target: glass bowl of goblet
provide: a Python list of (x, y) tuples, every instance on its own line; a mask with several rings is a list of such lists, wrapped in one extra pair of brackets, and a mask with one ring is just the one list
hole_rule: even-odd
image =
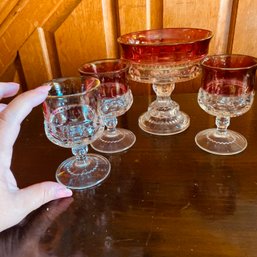
[(230, 124), (230, 118), (239, 116), (245, 113), (251, 108), (254, 98), (254, 87), (256, 78), (255, 76), (257, 65), (257, 58), (245, 55), (233, 54), (231, 55), (214, 55), (206, 57), (201, 63), (202, 67), (202, 80), (198, 95), (198, 102), (201, 108), (210, 115), (216, 116), (216, 128), (203, 130), (196, 135), (195, 140), (196, 144), (202, 149), (210, 153), (220, 155), (232, 155), (242, 152), (247, 146), (247, 140), (239, 133), (227, 129)]
[(100, 84), (99, 80), (93, 77), (67, 77), (54, 79), (45, 83), (46, 84), (52, 86), (46, 99), (43, 103), (44, 125), (45, 132), (48, 139), (55, 144), (62, 147), (71, 148), (74, 156), (62, 162), (56, 172), (56, 180), (60, 183), (72, 189), (82, 189), (91, 187), (100, 184), (108, 175), (111, 167), (109, 161), (103, 156), (95, 154), (88, 154), (88, 145), (97, 139), (103, 133), (104, 127), (102, 119), (98, 109), (98, 96)]
[(79, 69), (80, 76), (92, 76), (98, 78), (101, 83), (99, 97), (99, 101), (98, 101), (100, 113), (103, 117), (106, 129), (100, 137), (91, 144), (92, 148), (100, 152), (107, 153), (117, 153), (129, 149), (135, 143), (136, 139), (134, 133), (127, 129), (121, 128), (117, 128), (118, 121), (117, 117), (122, 115), (129, 110), (133, 102), (133, 96), (127, 80), (128, 64), (120, 59), (104, 59), (100, 60), (92, 61), (82, 65)]
[(121, 58), (127, 60), (130, 64), (129, 75), (132, 80), (142, 83), (148, 83), (152, 84), (153, 89), (156, 94), (156, 100), (150, 104), (147, 111), (139, 117), (139, 125), (141, 129), (148, 133), (158, 135), (171, 135), (180, 133), (187, 129), (190, 123), (190, 119), (188, 115), (180, 110), (179, 106), (175, 101), (171, 100), (170, 96), (175, 87), (175, 83), (190, 80), (198, 76), (200, 72), (200, 61), (207, 55), (210, 41), (212, 34), (209, 30), (193, 28), (166, 28), (162, 29), (158, 29), (135, 32), (123, 35), (117, 39), (122, 48)]

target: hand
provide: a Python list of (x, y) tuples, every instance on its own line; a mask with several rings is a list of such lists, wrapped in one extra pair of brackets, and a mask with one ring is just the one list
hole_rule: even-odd
[[(65, 197), (68, 197), (72, 195), (72, 191), (64, 186), (55, 182), (44, 182), (27, 187), (23, 189), (18, 189), (16, 181), (10, 168), (12, 155), (13, 146), (20, 130), (20, 124), (33, 108), (44, 101), (50, 89), (50, 86), (42, 86), (32, 90), (31, 90), (21, 94), (12, 100), (8, 105), (0, 103), (0, 231), (4, 230), (17, 224), (31, 212), (46, 203), (52, 200)], [(19, 85), (15, 83), (0, 83), (0, 98), (13, 96), (19, 91)]]

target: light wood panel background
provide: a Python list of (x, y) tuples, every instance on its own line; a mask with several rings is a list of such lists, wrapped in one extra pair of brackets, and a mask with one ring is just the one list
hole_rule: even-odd
[[(212, 30), (214, 35), (210, 45), (210, 54), (219, 53), (239, 53), (257, 56), (257, 0), (130, 0), (50, 0), (46, 1), (30, 0), (0, 0), (0, 81), (16, 81), (22, 83), (22, 90), (33, 88), (54, 77), (78, 75), (77, 69), (83, 62), (102, 58), (119, 57), (119, 46), (117, 42), (117, 37), (122, 34), (134, 31), (166, 27), (198, 27)], [(189, 84), (181, 83), (175, 87), (177, 92), (189, 92), (196, 91), (199, 86), (199, 78)], [(132, 88), (135, 94), (151, 93), (148, 86), (133, 84)]]

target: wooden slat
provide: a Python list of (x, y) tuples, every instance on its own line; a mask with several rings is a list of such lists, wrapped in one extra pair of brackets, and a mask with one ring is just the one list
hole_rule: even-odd
[(163, 27), (163, 1), (157, 0), (146, 0), (146, 28), (149, 29), (159, 29)]
[(107, 55), (115, 55), (117, 44), (113, 45), (112, 43), (106, 47), (106, 40), (113, 43), (112, 35), (105, 36), (105, 29), (109, 27), (113, 29), (112, 25), (107, 25), (105, 22), (103, 16), (103, 9), (102, 3), (104, 3), (106, 9), (111, 10), (112, 8), (110, 2), (106, 1), (101, 1), (90, 0), (82, 1), (74, 10), (71, 14), (55, 32), (55, 36), (61, 70), (63, 76), (71, 76), (78, 75), (78, 69), (81, 64), (91, 60), (112, 57)]
[(195, 27), (199, 28), (208, 29), (214, 32), (214, 36), (211, 43), (210, 48), (211, 53), (215, 52), (215, 48), (216, 28), (218, 19), (217, 19), (219, 11), (220, 5), (220, 0), (216, 1), (210, 0), (201, 1), (203, 0), (190, 0), (192, 1), (184, 0), (176, 0), (172, 1), (168, 0), (164, 0), (164, 8), (163, 6), (164, 14), (164, 18), (163, 23), (164, 27)]
[(233, 4), (233, 0), (220, 0), (220, 5), (217, 18), (217, 26), (215, 32), (214, 52), (217, 54), (222, 54), (227, 53), (229, 41), (229, 36), (231, 25), (230, 27), (231, 21), (232, 10)]
[(232, 53), (233, 48), (234, 36), (235, 32), (235, 28), (237, 16), (238, 6), (239, 0), (233, 0), (232, 8), (231, 12), (230, 27), (229, 31), (228, 40), (227, 53), (230, 54)]
[(115, 1), (111, 0), (102, 0), (102, 11), (103, 19), (104, 33), (106, 48), (106, 53), (108, 57), (112, 58), (116, 58), (118, 57), (117, 38), (118, 37), (117, 12), (116, 8)]
[(50, 0), (46, 1), (28, 0), (20, 0), (17, 5), (13, 9), (8, 17), (0, 27), (0, 67), (0, 76), (4, 71), (14, 60), (16, 56), (18, 50), (35, 29), (36, 28), (44, 25), (50, 18), (55, 16), (55, 12), (58, 10), (59, 6), (63, 4), (66, 0)]
[(144, 30), (148, 28), (147, 25), (146, 5), (146, 1), (144, 0), (135, 0), (131, 1), (125, 0), (119, 0), (118, 3), (119, 15), (120, 27), (120, 31), (121, 35), (124, 34), (134, 31)]
[(23, 69), (27, 84), (28, 89), (34, 88), (38, 86), (44, 82), (49, 80), (53, 78), (53, 74), (52, 70), (51, 63), (49, 56), (45, 34), (43, 28), (38, 28), (29, 38), (24, 45), (20, 48), (19, 53)]
[(8, 16), (8, 15), (18, 2), (20, 0), (1, 0), (0, 3), (0, 24), (2, 24), (2, 23)]
[(43, 25), (42, 25), (45, 31), (54, 32), (58, 29), (58, 28), (66, 19), (76, 7), (82, 0), (63, 0), (58, 4), (58, 8), (55, 8), (55, 11), (52, 16), (51, 16), (47, 19)]
[[(1, 76), (0, 77), (0, 81), (3, 82), (10, 82), (15, 80), (15, 78), (17, 78), (16, 74), (17, 72), (14, 61), (6, 70), (4, 74)], [(15, 82), (17, 82), (16, 80)]]
[(256, 16), (257, 10), (257, 1), (255, 0), (246, 0), (242, 1), (239, 1), (238, 5), (237, 16), (235, 27), (235, 30), (233, 46), (233, 53), (248, 54), (248, 55), (257, 56), (257, 14)]

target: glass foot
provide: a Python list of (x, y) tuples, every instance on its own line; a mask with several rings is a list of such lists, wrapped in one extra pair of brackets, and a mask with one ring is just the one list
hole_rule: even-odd
[(71, 189), (84, 189), (92, 187), (98, 185), (106, 179), (110, 172), (111, 166), (109, 161), (104, 157), (100, 155), (92, 154), (87, 154), (87, 160), (86, 164), (77, 164), (75, 156), (68, 159), (61, 163), (56, 172), (56, 180), (60, 183), (66, 186)]
[(213, 128), (214, 129), (209, 129), (199, 132), (195, 137), (195, 141), (198, 146), (203, 150), (210, 153), (220, 155), (232, 155), (237, 154), (243, 151), (247, 146), (247, 140), (240, 134), (236, 132), (229, 130), (227, 130), (227, 132), (225, 136), (221, 136), (221, 135), (217, 133), (217, 130)]
[(113, 134), (109, 133), (105, 130), (101, 137), (94, 141), (91, 145), (91, 147), (95, 150), (99, 152), (106, 153), (116, 153), (124, 151), (128, 149), (133, 146), (136, 140), (136, 136), (130, 131), (122, 128), (117, 128)]
[(147, 112), (143, 114), (139, 117), (139, 127), (146, 132), (151, 134), (160, 135), (172, 135), (180, 133), (184, 131), (189, 127), (190, 123), (190, 119), (188, 115), (181, 111), (178, 111), (175, 116), (162, 115), (162, 112), (150, 113), (152, 112)]

